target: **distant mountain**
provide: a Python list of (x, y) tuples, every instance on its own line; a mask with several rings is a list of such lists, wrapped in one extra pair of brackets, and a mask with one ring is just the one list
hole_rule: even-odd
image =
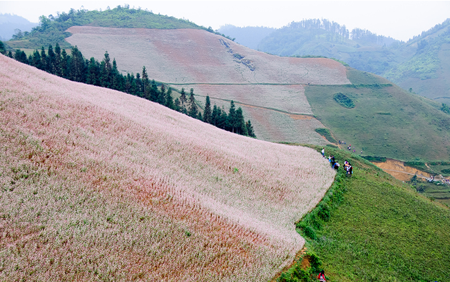
[(357, 69), (379, 74), (389, 69), (396, 60), (395, 55), (386, 47), (398, 45), (400, 42), (392, 38), (376, 35), (367, 30), (355, 29), (351, 31), (335, 22), (331, 22), (327, 20), (312, 19), (299, 22), (292, 22), (287, 26), (277, 30), (262, 40), (258, 45), (259, 50), (269, 53), (282, 56), (323, 56), (340, 60)]
[(256, 50), (258, 45), (262, 39), (268, 36), (273, 32), (278, 29), (267, 27), (238, 27), (231, 25), (226, 25), (219, 28), (218, 32), (222, 33), (232, 38), (235, 38), (237, 43)]
[(403, 44), (396, 50), (395, 54), (407, 56), (407, 60), (403, 60), (392, 68), (382, 73), (383, 76), (403, 87), (421, 95), (440, 102), (450, 104), (450, 82), (448, 78), (450, 77), (450, 18), (442, 23)]
[(27, 32), (31, 31), (32, 28), (38, 25), (37, 23), (32, 23), (26, 19), (22, 17), (16, 15), (6, 14), (0, 14), (0, 40), (5, 41), (10, 40), (16, 32), (18, 30), (23, 33), (23, 32)]

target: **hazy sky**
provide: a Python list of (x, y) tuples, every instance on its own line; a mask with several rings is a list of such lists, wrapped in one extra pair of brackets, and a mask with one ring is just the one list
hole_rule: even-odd
[(160, 1), (40, 1), (0, 1), (0, 13), (7, 13), (19, 15), (33, 22), (38, 22), (39, 16), (43, 15), (47, 16), (59, 12), (68, 12), (70, 8), (79, 9), (83, 7), (89, 10), (103, 10), (108, 7), (113, 8), (119, 5), (128, 4), (132, 7), (139, 7), (150, 10), (156, 13), (187, 19), (197, 24), (207, 27), (211, 26), (215, 30), (224, 25), (229, 24), (237, 26), (263, 26), (279, 28), (288, 24), (293, 21), (300, 21), (304, 19), (320, 18), (330, 20), (346, 26), (349, 30), (356, 28), (367, 29), (379, 35), (390, 36), (396, 39), (405, 41), (438, 24), (450, 17), (450, 1), (326, 1), (217, 1), (213, 0), (205, 1), (172, 0)]

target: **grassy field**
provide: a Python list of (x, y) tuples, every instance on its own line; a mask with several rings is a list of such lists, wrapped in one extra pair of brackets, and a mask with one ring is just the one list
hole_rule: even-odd
[[(307, 238), (307, 258), (317, 270), (324, 269), (330, 281), (447, 281), (450, 267), (450, 212), (448, 207), (433, 201), (416, 192), (410, 185), (397, 180), (361, 158), (344, 150), (326, 147), (326, 153), (334, 155), (339, 163), (348, 159), (354, 168), (354, 173), (350, 178), (341, 171), (336, 177), (335, 182), (320, 204), (298, 224), (298, 231)], [(295, 280), (295, 277), (300, 277), (305, 274), (301, 270), (301, 262), (297, 266), (286, 272), (278, 281), (310, 281), (306, 280)], [(319, 265), (312, 263), (310, 257), (319, 258)]]
[[(336, 139), (346, 142), (345, 146), (352, 145), (352, 150), (359, 154), (386, 157), (403, 160), (446, 160), (450, 154), (450, 117), (438, 109), (438, 105), (405, 91), (382, 78), (371, 74), (349, 69), (348, 76), (353, 85), (329, 86), (311, 85), (305, 87), (305, 93), (316, 117), (331, 131)], [(354, 103), (354, 108), (345, 107), (336, 102), (333, 96), (337, 93), (342, 93)]]

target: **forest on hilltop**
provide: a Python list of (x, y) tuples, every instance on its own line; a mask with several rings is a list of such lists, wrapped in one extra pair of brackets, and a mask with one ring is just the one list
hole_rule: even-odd
[(105, 27), (128, 28), (168, 29), (203, 29), (213, 33), (212, 27), (206, 28), (198, 25), (187, 20), (177, 18), (170, 16), (155, 14), (151, 11), (146, 10), (139, 8), (131, 8), (127, 3), (123, 6), (119, 5), (115, 8), (102, 11), (81, 9), (77, 10), (72, 8), (68, 13), (64, 12), (55, 15), (41, 16), (39, 25), (35, 27), (29, 32), (25, 32), (15, 35), (12, 41), (8, 41), (7, 45), (13, 49), (19, 48), (36, 49), (45, 46), (58, 44), (63, 48), (69, 48), (72, 46), (64, 40), (71, 34), (65, 31), (72, 26), (94, 26)]

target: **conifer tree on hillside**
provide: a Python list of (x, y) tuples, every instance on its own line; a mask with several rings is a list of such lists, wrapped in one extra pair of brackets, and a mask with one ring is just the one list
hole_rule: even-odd
[(235, 131), (236, 133), (237, 122), (236, 111), (234, 101), (231, 101), (230, 103), (230, 107), (226, 125), (227, 130), (228, 130), (234, 133)]
[(166, 93), (165, 92), (165, 88), (164, 84), (162, 84), (160, 89), (161, 89), (159, 93), (157, 102), (162, 105), (165, 105), (166, 100), (165, 102), (166, 96), (165, 98)]
[(111, 84), (112, 68), (109, 55), (107, 51), (106, 51), (104, 55), (104, 58), (101, 65), (101, 75), (100, 82), (102, 87), (111, 88)]
[(70, 72), (71, 80), (79, 82), (84, 82), (85, 80), (84, 75), (85, 77), (85, 62), (81, 53), (76, 46), (72, 48), (71, 52), (72, 54), (70, 62)]
[(216, 107), (217, 110), (216, 111), (217, 113), (215, 117), (215, 123), (216, 127), (226, 130), (227, 123), (227, 119), (228, 119), (227, 115), (224, 109), (219, 108), (221, 107)]
[(211, 123), (212, 125), (217, 126), (217, 121), (218, 109), (216, 105), (214, 105), (213, 108), (211, 115)]
[(100, 66), (98, 66), (97, 62), (94, 57), (91, 57), (90, 62), (89, 60), (88, 71), (86, 81), (87, 84), (91, 84), (94, 85), (99, 86), (100, 68)]
[(58, 43), (56, 43), (55, 50), (55, 74), (59, 76), (62, 76), (61, 61), (62, 60), (61, 55), (61, 49)]
[(18, 49), (14, 54), (14, 59), (18, 61), (23, 63), (28, 64), (28, 59), (24, 51), (22, 51)]
[(33, 53), (31, 62), (30, 60), (29, 62), (30, 64), (35, 67), (42, 70), (41, 59), (41, 58), (40, 54), (38, 50), (35, 50)]
[(47, 59), (48, 71), (53, 74), (57, 73), (56, 72), (56, 54), (54, 53), (52, 45), (49, 45), (47, 53), (48, 55)]
[(179, 99), (177, 97), (174, 102), (174, 107), (176, 111), (181, 112), (182, 110), (181, 104)]
[(119, 78), (118, 78), (120, 74), (117, 68), (117, 64), (115, 59), (114, 57), (111, 72), (111, 88), (113, 89), (120, 90), (119, 83)]
[(0, 52), (1, 54), (5, 54), (6, 53), (6, 49), (4, 44), (1, 40), (0, 42)]
[(45, 71), (48, 71), (47, 58), (44, 47), (42, 45), (41, 50), (41, 55), (40, 53), (41, 62), (41, 69)]
[(180, 99), (181, 106), (180, 108), (182, 113), (186, 112), (186, 104), (187, 100), (186, 96), (186, 92), (184, 92), (184, 88), (181, 88)]
[(64, 48), (62, 51), (62, 58), (61, 65), (62, 77), (67, 78), (69, 78), (70, 75), (69, 70), (69, 58)]
[(203, 121), (207, 123), (212, 123), (212, 118), (211, 105), (209, 96), (207, 94), (206, 99), (204, 113), (203, 117)]
[(150, 94), (150, 100), (154, 102), (158, 102), (159, 100), (159, 92), (157, 86), (157, 85), (154, 79), (153, 79), (151, 83)]
[(149, 100), (150, 100), (150, 83), (146, 69), (144, 65), (142, 72), (142, 92), (143, 97)]
[(198, 116), (198, 109), (196, 103), (195, 104), (194, 91), (192, 87), (190, 90), (189, 104), (190, 104), (189, 112), (189, 116), (194, 117), (192, 118), (197, 118)]
[(165, 102), (165, 106), (171, 109), (175, 109), (175, 106), (172, 95), (172, 91), (171, 87), (169, 87), (167, 92), (166, 95)]
[[(141, 77), (139, 73), (137, 73), (136, 76), (136, 80), (137, 90), (136, 95), (140, 97), (143, 97), (143, 85)], [(121, 76), (120, 73), (119, 75)]]
[(254, 132), (253, 127), (250, 120), (249, 119), (246, 123), (246, 125), (248, 136), (255, 138), (256, 138), (256, 136)]
[(236, 111), (236, 130), (235, 132), (241, 135), (247, 136), (248, 134), (248, 132), (241, 107), (239, 107)]

